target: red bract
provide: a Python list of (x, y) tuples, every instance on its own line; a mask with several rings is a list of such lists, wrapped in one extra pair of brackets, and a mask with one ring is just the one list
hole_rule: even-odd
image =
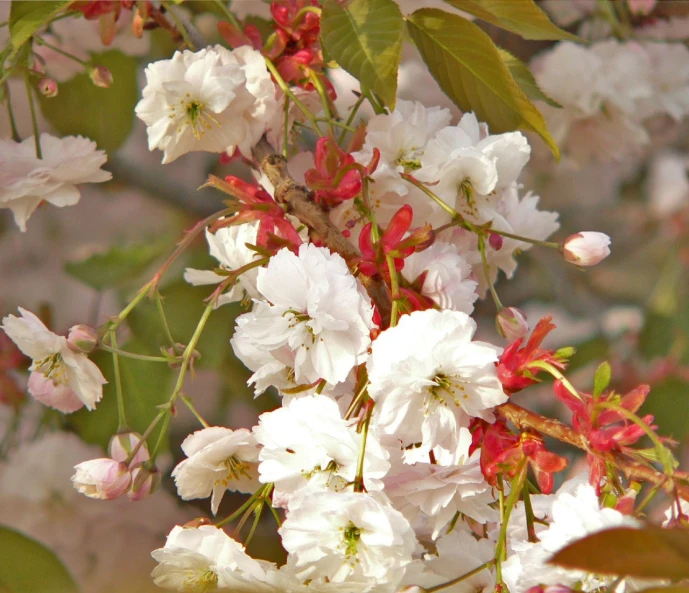
[(315, 154), (315, 168), (306, 171), (305, 180), (307, 187), (315, 191), (316, 202), (327, 207), (334, 207), (346, 200), (353, 199), (361, 192), (362, 184), (361, 173), (351, 154), (344, 152), (333, 139), (326, 137), (318, 139)]
[(237, 207), (237, 214), (231, 217), (217, 221), (212, 228), (212, 233), (224, 226), (259, 221), (259, 225), (257, 237), (257, 245), (269, 251), (274, 252), (284, 247), (288, 247), (293, 251), (297, 251), (302, 242), (294, 226), (286, 219), (285, 212), (282, 208), (263, 188), (246, 182), (234, 176), (227, 176), (224, 181), (211, 175), (207, 184), (233, 196), (241, 203)]
[(520, 338), (506, 347), (498, 362), (498, 376), (506, 393), (512, 394), (538, 382), (537, 375), (543, 369), (529, 368), (530, 363), (541, 361), (548, 363), (557, 368), (562, 369), (566, 368), (566, 361), (563, 355), (549, 349), (544, 349), (540, 347), (543, 340), (556, 326), (551, 322), (552, 318), (547, 316), (541, 319), (534, 329), (531, 336), (525, 346), (521, 348), (524, 338)]
[(317, 43), (320, 30), (320, 16), (314, 12), (308, 10), (308, 7), (318, 7), (318, 0), (277, 0), (271, 4), (270, 8), (273, 19), (278, 27), (285, 31), (295, 42), (299, 42), (304, 46), (311, 45)]
[(507, 478), (513, 478), (525, 458), (533, 471), (540, 489), (543, 493), (548, 494), (552, 491), (554, 483), (553, 474), (564, 469), (568, 464), (567, 460), (554, 453), (547, 451), (542, 438), (537, 434), (529, 432), (523, 432), (519, 435), (511, 433), (503, 421), (498, 421), (491, 425), (486, 423), (478, 429), (478, 437), (481, 442), (481, 468), (487, 481), (494, 487), (497, 483), (497, 475), (501, 474)]

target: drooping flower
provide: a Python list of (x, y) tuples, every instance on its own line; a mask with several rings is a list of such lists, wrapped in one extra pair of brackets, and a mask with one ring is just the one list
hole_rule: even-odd
[(604, 233), (584, 231), (569, 236), (563, 243), (562, 252), (565, 260), (576, 265), (585, 267), (597, 265), (610, 254), (610, 237)]
[(104, 151), (97, 150), (94, 142), (80, 136), (70, 136), (59, 138), (43, 133), (40, 137), (42, 159), (37, 159), (34, 137), (30, 137), (18, 143), (9, 139), (0, 140), (0, 208), (8, 208), (12, 210), (16, 223), (22, 231), (26, 231), (26, 223), (33, 212), (44, 201), (58, 207), (74, 205), (80, 200), (80, 192), (76, 185), (84, 183), (98, 183), (111, 180), (111, 173), (100, 169), (107, 159)]
[(480, 417), (492, 422), (492, 409), (508, 400), (499, 382), (495, 366), (500, 350), (489, 344), (472, 340), (476, 327), (475, 323), (465, 312), (427, 310), (414, 312), (401, 318), (398, 325), (385, 331), (373, 342), (371, 356), (367, 364), (370, 384), (369, 393), (376, 403), (373, 420), (383, 432), (395, 436), (405, 445), (421, 442), (425, 451), (439, 445), (451, 449), (457, 441), (460, 427), (467, 426), (471, 417)]
[(73, 485), (79, 492), (91, 498), (108, 500), (120, 497), (128, 491), (132, 481), (132, 477), (127, 464), (108, 458), (101, 458), (83, 462), (75, 466), (75, 473), (72, 478)]
[(256, 392), (261, 394), (270, 384), (282, 388), (314, 384), (322, 380), (332, 385), (345, 381), (352, 368), (365, 360), (373, 326), (373, 307), (363, 288), (349, 271), (345, 262), (340, 256), (324, 248), (303, 244), (296, 255), (288, 249), (281, 249), (258, 274), (257, 291), (269, 302), (256, 301), (254, 310), (239, 317), (236, 330), (231, 342), (236, 355), (255, 373), (249, 381), (256, 384)]
[(29, 381), (29, 391), (38, 401), (66, 413), (72, 412), (84, 406), (91, 411), (102, 397), (102, 387), (106, 382), (98, 367), (81, 352), (74, 352), (69, 346), (67, 338), (54, 334), (32, 313), (19, 307), (22, 318), (11, 315), (6, 316), (3, 320), (2, 328), (17, 345), (22, 352), (33, 359)]
[(237, 148), (248, 158), (253, 145), (261, 138), (276, 107), (275, 89), (261, 53), (245, 45), (232, 51), (218, 45), (197, 52), (186, 51), (176, 52), (172, 58), (152, 63), (146, 69), (147, 84), (143, 91), (143, 98), (136, 107), (136, 115), (148, 125), (149, 150), (158, 148), (164, 151), (163, 164), (169, 163), (189, 151), (224, 152), (232, 153)]
[(172, 472), (179, 496), (184, 500), (211, 497), (211, 508), (214, 515), (217, 511), (225, 491), (252, 492), (258, 487), (256, 465), (258, 459), (259, 447), (252, 433), (247, 429), (232, 430), (224, 427), (207, 427), (188, 436), (182, 444), (182, 449), (188, 458), (180, 462)]

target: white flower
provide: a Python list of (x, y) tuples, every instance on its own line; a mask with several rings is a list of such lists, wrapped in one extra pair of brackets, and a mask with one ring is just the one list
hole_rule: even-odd
[(212, 497), (211, 502), (212, 511), (215, 515), (226, 490), (250, 493), (258, 488), (256, 465), (258, 459), (259, 449), (253, 434), (247, 429), (232, 430), (224, 427), (207, 427), (188, 436), (180, 446), (188, 458), (180, 462), (172, 472), (179, 495), (183, 500)]
[(235, 353), (246, 366), (256, 372), (249, 381), (256, 383), (257, 394), (261, 392), (269, 385), (274, 383), (279, 389), (288, 386), (287, 375), (280, 380), (282, 374), (290, 375), (294, 385), (312, 385), (321, 380), (333, 385), (345, 381), (353, 367), (364, 362), (370, 342), (370, 332), (373, 327), (373, 310), (370, 300), (341, 257), (324, 248), (302, 244), (297, 255), (285, 248), (272, 257), (267, 267), (258, 271), (257, 290), (269, 303), (257, 301), (254, 310), (239, 317), (236, 330), (231, 342)]
[(126, 464), (107, 458), (100, 458), (86, 461), (75, 466), (75, 473), (71, 479), (76, 489), (81, 493), (91, 498), (107, 500), (113, 499), (123, 495), (129, 490), (132, 480), (132, 476)]
[(604, 233), (584, 231), (571, 235), (563, 242), (562, 251), (565, 260), (579, 266), (593, 266), (598, 264), (610, 254), (610, 237)]
[(410, 563), (416, 542), (411, 526), (401, 514), (371, 494), (347, 492), (315, 492), (304, 497), (298, 506), (290, 508), (285, 521), (279, 530), (284, 548), (288, 551), (298, 569), (297, 576), (303, 580), (324, 577), (335, 583), (365, 579), (377, 584), (384, 585), (399, 583), (403, 575), (403, 567)]
[(456, 246), (440, 241), (435, 241), (430, 247), (422, 251), (414, 253), (406, 259), (401, 273), (408, 282), (413, 283), (425, 272), (424, 280), (420, 287), (421, 294), (431, 299), (442, 309), (450, 309), (471, 314), (474, 308), (473, 304), (478, 297), (476, 291), (477, 281), (470, 279), (471, 267), (459, 253)]
[[(308, 484), (311, 489), (318, 488), (338, 491), (352, 485), (356, 476), (363, 435), (356, 432), (356, 420), (349, 421), (342, 418), (337, 404), (325, 395), (297, 397), (275, 411), (262, 414), (259, 418), (259, 425), (253, 428), (256, 439), (262, 448), (259, 454), (259, 463), (260, 482), (274, 484), (273, 502), (278, 506), (287, 506), (293, 494)], [(375, 438), (373, 431), (369, 430), (365, 448), (363, 479), (367, 491), (382, 490), (381, 478), (390, 470), (387, 455)]]
[(43, 201), (62, 207), (77, 204), (80, 198), (80, 192), (75, 185), (83, 183), (97, 183), (111, 180), (111, 174), (100, 169), (107, 159), (104, 151), (97, 150), (94, 142), (80, 136), (72, 136), (57, 138), (47, 134), (41, 134), (40, 140), (42, 159), (37, 158), (33, 136), (19, 143), (9, 139), (0, 140), (0, 208), (9, 208), (13, 211), (15, 222), (22, 231), (26, 231), (26, 224), (30, 216)]
[(143, 97), (136, 108), (136, 115), (148, 125), (149, 150), (158, 148), (164, 151), (163, 164), (169, 163), (189, 151), (226, 152), (232, 153), (237, 147), (248, 158), (253, 146), (261, 137), (276, 108), (275, 89), (260, 52), (245, 45), (232, 51), (218, 45), (197, 51), (176, 52), (172, 58), (152, 63), (146, 69), (147, 84), (143, 91)]
[(468, 425), (470, 417), (479, 417), (492, 422), (492, 409), (508, 400), (497, 377), (495, 363), (500, 349), (483, 342), (471, 342), (477, 325), (469, 316), (462, 312), (428, 310), (414, 312), (401, 318), (398, 325), (385, 331), (373, 342), (371, 357), (367, 364), (370, 384), (369, 393), (376, 403), (374, 410), (374, 420), (383, 433), (393, 435), (405, 445), (421, 442), (425, 451), (439, 445), (451, 449), (458, 440), (460, 427)]
[(90, 410), (94, 409), (96, 404), (102, 397), (102, 386), (106, 381), (97, 366), (82, 353), (75, 352), (70, 349), (66, 338), (55, 334), (46, 328), (39, 318), (29, 311), (19, 308), (22, 318), (10, 314), (3, 319), (2, 328), (24, 354), (34, 359), (30, 368), (32, 372), (29, 382), (29, 392), (41, 402), (65, 413), (73, 412), (85, 405)]
[(689, 111), (689, 49), (682, 43), (644, 43), (643, 46), (651, 61), (650, 80), (653, 87), (653, 93), (643, 101), (641, 109), (644, 117), (648, 117), (660, 113), (666, 113), (679, 122)]
[(226, 589), (232, 591), (249, 593), (275, 590), (269, 584), (272, 573), (277, 571), (272, 563), (258, 561), (248, 556), (242, 546), (220, 529), (209, 524), (194, 528), (174, 527), (168, 536), (164, 547), (153, 551), (151, 555), (159, 564), (151, 574), (155, 584), (161, 587), (188, 593), (203, 592), (216, 589)]
[(659, 217), (665, 217), (680, 211), (689, 204), (689, 159), (685, 154), (669, 151), (662, 151), (654, 157), (650, 164), (648, 177), (646, 181), (649, 198), (649, 206), (653, 214)]

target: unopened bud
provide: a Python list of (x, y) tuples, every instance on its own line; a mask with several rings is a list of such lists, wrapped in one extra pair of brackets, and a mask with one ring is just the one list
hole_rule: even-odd
[(501, 310), (496, 317), (496, 327), (499, 334), (506, 339), (511, 342), (523, 337), (528, 333), (529, 327), (526, 316), (521, 310), (515, 307), (506, 307)]
[[(120, 462), (125, 462), (142, 439), (141, 434), (134, 432), (127, 432), (114, 435), (109, 444), (108, 452), (111, 459)], [(130, 461), (130, 466), (134, 467), (141, 464), (150, 459), (148, 448), (145, 441), (138, 449), (134, 456)]]
[(37, 88), (42, 95), (49, 98), (55, 97), (58, 93), (58, 86), (57, 82), (53, 79), (49, 78), (43, 78), (38, 84)]
[(128, 491), (131, 485), (132, 477), (127, 466), (112, 459), (101, 458), (86, 461), (75, 466), (75, 473), (71, 479), (75, 488), (81, 493), (91, 498), (110, 500), (120, 497)]
[(98, 342), (98, 336), (97, 331), (93, 328), (83, 324), (79, 324), (70, 328), (67, 340), (69, 348), (75, 352), (88, 353), (93, 351)]
[(489, 245), (493, 250), (498, 251), (502, 248), (503, 244), (503, 237), (496, 233), (490, 233), (488, 241)]
[(140, 501), (154, 492), (159, 488), (161, 481), (161, 474), (155, 467), (149, 468), (143, 466), (132, 469), (132, 485), (127, 495), (130, 500), (135, 501)]
[(213, 521), (209, 518), (205, 517), (199, 517), (189, 521), (182, 526), (184, 528), (189, 528), (194, 529), (200, 527), (204, 525), (212, 525)]
[(137, 10), (134, 15), (132, 22), (132, 31), (135, 37), (142, 38), (144, 29), (145, 20), (142, 15), (140, 10)]
[(113, 78), (112, 74), (109, 69), (101, 65), (93, 66), (89, 71), (89, 75), (93, 83), (97, 86), (103, 88), (110, 88), (113, 82)]
[(585, 267), (597, 265), (610, 254), (610, 237), (604, 233), (594, 232), (579, 232), (568, 237), (562, 245), (562, 252), (565, 260), (576, 265)]

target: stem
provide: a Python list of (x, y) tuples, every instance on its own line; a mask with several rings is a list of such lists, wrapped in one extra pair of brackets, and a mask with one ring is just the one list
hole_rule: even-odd
[(344, 419), (346, 420), (350, 419), (355, 412), (361, 402), (361, 400), (365, 397), (367, 388), (370, 382), (367, 380), (355, 396), (345, 414)]
[(529, 486), (525, 480), (522, 489), (522, 496), (524, 504), (527, 528), (528, 542), (535, 543), (539, 541), (537, 535), (536, 537), (534, 522), (535, 517), (530, 498)]
[[(99, 349), (113, 353), (113, 354), (133, 359), (151, 362), (162, 362), (169, 363), (170, 359), (163, 357), (151, 356), (134, 353), (119, 349), (115, 347), (109, 346), (101, 342), (99, 345)], [(114, 338), (114, 333), (111, 340), (111, 342)]]
[(539, 368), (547, 372), (557, 379), (561, 381), (568, 391), (578, 399), (581, 400), (581, 397), (576, 389), (568, 379), (554, 366), (544, 361), (537, 360), (527, 364), (527, 369), (534, 368)]
[(313, 84), (322, 102), (330, 136), (334, 138), (335, 135), (332, 123), (333, 118), (329, 99), (321, 80), (313, 71), (310, 71), (309, 78)]
[(283, 141), (282, 154), (285, 159), (288, 155), (289, 133), (289, 110), (290, 98), (285, 94), (284, 101), (284, 122)]
[(252, 526), (248, 535), (244, 543), (245, 546), (248, 546), (254, 534), (260, 519), (262, 513), (263, 507), (265, 503), (261, 497), (256, 505), (256, 507), (254, 510), (255, 517)]
[(126, 430), (127, 424), (122, 387), (119, 360), (119, 350), (117, 346), (115, 331), (111, 331), (109, 335), (113, 348), (109, 349), (112, 353), (114, 374), (115, 376), (115, 384), (117, 401), (118, 417), (118, 432), (122, 432)]
[(407, 181), (422, 191), (444, 210), (454, 221), (459, 220), (463, 221), (463, 219), (459, 213), (452, 208), (433, 192), (427, 188), (424, 184), (420, 182), (411, 175), (403, 172), (402, 177)]
[(180, 396), (182, 400), (186, 405), (191, 412), (201, 424), (204, 428), (208, 428), (209, 424), (195, 408), (189, 398), (182, 393)]
[(161, 0), (160, 4), (164, 7), (166, 11), (170, 16), (175, 25), (176, 28), (182, 37), (186, 46), (192, 51), (196, 50), (195, 46), (192, 41), (186, 28), (182, 22), (176, 14), (171, 8), (166, 0)]
[(485, 238), (483, 234), (479, 234), (478, 237), (478, 247), (481, 257), (483, 270), (490, 293), (497, 309), (498, 313), (504, 308), (498, 296), (493, 283), (490, 278), (490, 268), (487, 259), (485, 245)]
[(390, 317), (390, 327), (396, 326), (398, 319), (399, 293), (399, 280), (393, 256), (386, 255), (386, 260), (390, 277), (390, 283), (392, 299), (392, 305)]
[(366, 97), (362, 94), (358, 99), (352, 108), (350, 114), (347, 119), (345, 124), (346, 128), (343, 129), (338, 140), (338, 144), (342, 146), (348, 127), (350, 130), (354, 119), (359, 109)]
[(154, 297), (157, 309), (161, 318), (162, 323), (165, 332), (170, 344), (174, 347), (175, 341), (171, 332), (163, 306), (162, 301), (162, 297), (157, 289)]
[(366, 97), (373, 109), (376, 114), (384, 114), (385, 110), (377, 101), (373, 96), (372, 92), (368, 88), (362, 87), (362, 95)]
[(5, 81), (4, 88), (5, 92), (8, 116), (10, 122), (12, 138), (15, 142), (20, 142), (21, 138), (19, 134), (11, 103), (10, 91), (9, 84)]
[(34, 38), (38, 44), (44, 46), (53, 51), (73, 61), (74, 61), (87, 68), (90, 66), (89, 62), (82, 60), (76, 56), (50, 43), (39, 37), (34, 36)]
[[(166, 413), (166, 410), (160, 410), (156, 416), (146, 429), (138, 443), (134, 446), (129, 455), (125, 461), (127, 465), (132, 461), (140, 449), (146, 442), (148, 438), (159, 422)], [(157, 451), (158, 444), (156, 444), (156, 449)], [(160, 435), (158, 440), (160, 441)]]
[[(501, 561), (506, 559), (506, 548), (507, 530), (511, 513), (519, 497), (526, 478), (527, 468), (527, 458), (525, 457), (520, 463), (515, 476), (512, 481), (510, 493), (505, 504), (504, 513), (501, 519), (501, 524), (500, 533), (496, 547), (495, 554), (495, 561), (498, 566)], [(501, 574), (498, 583), (502, 583)]]
[(654, 485), (652, 489), (648, 493), (637, 507), (636, 510), (635, 508), (636, 513), (641, 513), (645, 507), (649, 504), (660, 490), (664, 484), (660, 483), (661, 484)]
[(365, 454), (368, 432), (371, 418), (374, 406), (374, 402), (370, 400), (367, 404), (367, 407), (362, 427), (362, 442), (357, 465), (357, 470), (354, 482), (354, 492), (364, 492), (365, 490), (363, 478)]
[(314, 116), (303, 103), (293, 92), (281, 76), (276, 68), (270, 59), (265, 58), (266, 66), (273, 76), (281, 89), (299, 108), (310, 122), (319, 136), (324, 136)]
[(231, 24), (240, 31), (243, 29), (241, 24), (232, 12), (228, 8), (225, 3), (221, 0), (214, 0), (215, 4), (219, 6), (221, 10)]
[(118, 314), (116, 318), (107, 324), (108, 331), (115, 331), (121, 325), (132, 310), (138, 305), (148, 292), (152, 284), (152, 280), (140, 289), (130, 303)]
[(33, 95), (29, 78), (29, 74), (25, 72), (24, 75), (25, 85), (31, 114), (35, 145), (36, 155), (39, 160), (42, 160), (42, 154), (36, 112)]
[(426, 593), (434, 593), (448, 587), (461, 582), (479, 573), (495, 564), (495, 560), (490, 560), (476, 568), (453, 580), (431, 587), (425, 588)]
[(519, 241), (528, 243), (539, 246), (560, 250), (560, 244), (556, 242), (549, 242), (525, 237), (511, 233), (503, 231), (492, 229), (488, 229), (488, 232), (496, 234), (502, 236), (514, 239)]

